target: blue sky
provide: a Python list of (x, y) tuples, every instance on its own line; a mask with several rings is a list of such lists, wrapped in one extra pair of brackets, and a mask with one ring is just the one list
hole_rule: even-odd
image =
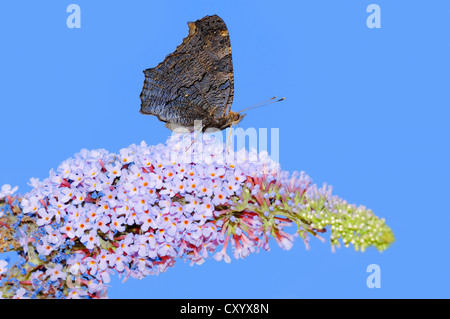
[[(210, 14), (219, 14), (228, 25), (232, 45), (235, 79), (235, 95), (233, 110), (239, 110), (276, 95), (287, 97), (285, 102), (249, 111), (240, 127), (280, 128), (280, 160), (283, 170), (304, 170), (319, 185), (325, 182), (334, 186), (334, 193), (353, 203), (365, 205), (384, 218), (394, 231), (396, 242), (382, 254), (372, 248), (363, 253), (343, 248), (332, 254), (329, 245), (313, 240), (309, 252), (299, 240), (290, 251), (283, 251), (272, 241), (272, 252), (261, 252), (228, 264), (211, 259), (200, 266), (191, 267), (182, 261), (161, 275), (123, 283), (114, 277), (109, 293), (110, 298), (450, 298), (450, 255), (446, 228), (450, 220), (447, 206), (450, 171), (449, 128), (450, 104), (450, 52), (448, 16), (450, 2), (444, 0), (426, 1), (337, 1), (333, 0), (295, 1), (206, 1), (202, 0), (144, 1), (41, 1), (4, 1), (0, 8), (0, 133), (2, 137), (0, 163), (0, 184), (18, 185), (22, 194), (31, 189), (27, 184), (30, 177), (46, 178), (50, 169), (83, 148), (104, 148), (112, 152), (143, 140), (150, 144), (163, 143), (170, 133), (157, 118), (139, 114), (139, 96), (144, 78), (142, 70), (155, 66), (182, 41), (189, 31), (186, 23)], [(381, 7), (381, 29), (368, 29), (366, 7), (373, 2)], [(81, 7), (81, 29), (68, 29), (66, 8), (73, 2)], [(366, 267), (377, 263), (381, 269), (381, 289), (368, 289)]]

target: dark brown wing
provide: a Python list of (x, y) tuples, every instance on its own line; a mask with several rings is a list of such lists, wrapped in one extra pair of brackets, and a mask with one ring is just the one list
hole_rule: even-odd
[(162, 121), (187, 126), (192, 126), (195, 120), (203, 120), (207, 117), (219, 118), (228, 113), (233, 100), (234, 90), (234, 82), (230, 39), (226, 25), (220, 17), (213, 15), (194, 22), (189, 22), (189, 34), (172, 54), (168, 55), (158, 66), (144, 71), (145, 77), (144, 86), (140, 96), (141, 100), (141, 113), (155, 115)]

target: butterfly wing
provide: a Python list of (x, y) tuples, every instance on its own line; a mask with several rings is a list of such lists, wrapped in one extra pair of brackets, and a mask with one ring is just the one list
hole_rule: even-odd
[(144, 70), (145, 78), (143, 89), (140, 96), (141, 100), (141, 113), (146, 114), (156, 115), (161, 121), (186, 126), (194, 126), (194, 120), (204, 120), (210, 117), (219, 118), (228, 113), (232, 103), (234, 92), (234, 82), (232, 61), (230, 40), (227, 28), (223, 20), (215, 14), (189, 24), (189, 34), (171, 55), (170, 53), (157, 67)]

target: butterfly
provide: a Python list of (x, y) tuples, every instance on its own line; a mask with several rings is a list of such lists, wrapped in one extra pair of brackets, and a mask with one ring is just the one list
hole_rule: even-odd
[(234, 92), (234, 79), (230, 40), (228, 30), (223, 20), (216, 15), (205, 17), (194, 22), (188, 22), (189, 34), (178, 47), (154, 68), (144, 70), (145, 78), (143, 89), (140, 95), (141, 103), (140, 113), (157, 116), (160, 121), (167, 122), (165, 126), (172, 130), (180, 126), (192, 131), (194, 127), (194, 121), (201, 120), (203, 131), (213, 127), (222, 130), (241, 121), (245, 115), (230, 111), (233, 100)]
[(140, 95), (141, 103), (140, 113), (157, 116), (160, 121), (165, 122), (165, 126), (173, 131), (180, 127), (190, 131), (194, 130), (195, 121), (201, 121), (202, 131), (212, 128), (223, 130), (239, 123), (246, 116), (240, 112), (231, 111), (234, 93), (234, 77), (230, 39), (228, 30), (223, 20), (218, 15), (212, 15), (193, 22), (188, 22), (189, 34), (177, 48), (155, 67), (144, 70), (145, 78), (143, 89)]

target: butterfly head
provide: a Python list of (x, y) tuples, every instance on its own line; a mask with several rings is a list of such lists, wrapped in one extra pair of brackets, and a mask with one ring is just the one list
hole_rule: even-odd
[(231, 111), (227, 114), (229, 115), (224, 116), (223, 120), (219, 128), (221, 130), (223, 130), (231, 126), (236, 125), (244, 118), (246, 114), (242, 114), (235, 112)]
[(224, 130), (230, 127), (239, 123), (245, 116), (245, 114), (241, 114), (236, 112), (230, 111), (229, 112), (229, 113), (218, 118), (214, 118), (213, 116), (208, 117), (204, 119), (203, 128), (205, 130), (209, 128), (219, 129), (220, 130)]

